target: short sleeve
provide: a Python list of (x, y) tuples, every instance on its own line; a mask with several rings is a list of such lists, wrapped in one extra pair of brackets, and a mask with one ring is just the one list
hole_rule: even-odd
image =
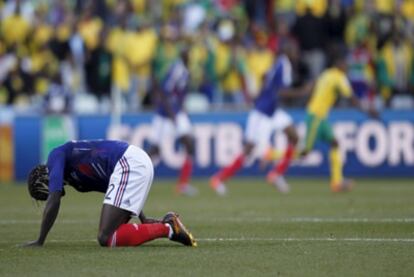
[(50, 153), (48, 158), (47, 165), (49, 173), (49, 192), (62, 191), (63, 189), (64, 177), (65, 157), (65, 153), (63, 149), (57, 148)]

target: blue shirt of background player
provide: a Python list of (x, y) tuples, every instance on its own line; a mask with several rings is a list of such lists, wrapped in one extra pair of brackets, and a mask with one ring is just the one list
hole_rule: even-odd
[[(161, 84), (161, 91), (163, 99), (171, 109), (175, 116), (182, 108), (183, 104), (186, 94), (188, 86), (189, 80), (189, 74), (188, 70), (184, 64), (181, 59), (180, 59), (172, 64)], [(163, 103), (159, 100), (157, 112), (160, 116), (166, 117), (169, 115)]]
[(91, 191), (106, 192), (110, 178), (118, 161), (123, 155), (129, 145), (125, 142), (104, 140), (98, 140), (94, 141), (72, 141), (62, 145), (52, 150), (48, 157), (47, 165), (49, 172), (49, 192), (62, 191), (63, 187), (65, 181), (77, 190), (83, 192)]
[(255, 109), (269, 116), (273, 114), (278, 105), (278, 92), (282, 89), (290, 86), (292, 82), (292, 67), (290, 61), (286, 55), (280, 55), (276, 60), (271, 68), (267, 73), (264, 78), (263, 86), (258, 96), (255, 101)]

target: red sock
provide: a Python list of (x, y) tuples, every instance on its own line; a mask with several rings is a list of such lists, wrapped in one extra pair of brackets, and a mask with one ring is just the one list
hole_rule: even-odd
[(122, 246), (137, 246), (149, 241), (153, 240), (157, 238), (168, 237), (169, 231), (169, 227), (162, 223), (154, 223), (152, 224), (122, 224), (114, 233), (109, 239), (107, 244), (109, 247)]
[(242, 154), (236, 158), (230, 165), (222, 169), (217, 175), (217, 176), (220, 180), (224, 181), (231, 177), (243, 166), (245, 158), (244, 154)]
[(177, 188), (180, 192), (189, 182), (191, 177), (193, 164), (191, 156), (187, 156), (182, 166), (179, 178), (177, 185)]
[(280, 163), (272, 170), (275, 170), (278, 175), (284, 175), (288, 168), (291, 162), (294, 152), (295, 147), (291, 144), (289, 144)]

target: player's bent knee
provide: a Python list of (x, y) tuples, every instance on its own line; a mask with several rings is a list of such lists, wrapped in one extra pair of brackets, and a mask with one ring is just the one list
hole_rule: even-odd
[(178, 140), (184, 145), (184, 146), (188, 155), (193, 156), (195, 152), (194, 141), (194, 140), (191, 136), (187, 135), (183, 136)]
[(101, 232), (100, 232), (97, 237), (97, 242), (98, 240), (99, 245), (104, 247), (108, 246), (108, 242), (111, 236), (108, 234)]
[(290, 143), (294, 145), (295, 145), (297, 144), (299, 139), (297, 134), (296, 133), (292, 133), (289, 137), (289, 139), (288, 137)]
[(339, 146), (339, 144), (337, 140), (335, 139), (333, 139), (331, 143), (331, 147), (334, 148), (338, 148)]
[(153, 147), (152, 145), (148, 151), (148, 153), (150, 157), (159, 156), (160, 152), (159, 147), (155, 145), (153, 145)]
[(244, 147), (243, 151), (246, 156), (249, 156), (252, 152), (255, 146), (254, 144), (250, 143), (246, 143), (244, 146)]
[(195, 151), (193, 142), (190, 142), (188, 146), (187, 147), (187, 151), (188, 155), (193, 156), (194, 156)]
[(291, 125), (285, 129), (285, 132), (287, 136), (289, 143), (296, 145), (298, 143), (299, 139), (298, 135), (296, 131), (296, 130), (293, 125)]

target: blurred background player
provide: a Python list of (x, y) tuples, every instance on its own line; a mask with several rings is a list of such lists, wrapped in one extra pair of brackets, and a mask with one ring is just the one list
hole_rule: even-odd
[[(327, 120), (330, 110), (335, 104), (339, 95), (351, 99), (352, 104), (362, 110), (362, 106), (358, 98), (354, 95), (350, 84), (346, 76), (347, 68), (347, 60), (346, 62), (347, 52), (343, 47), (337, 46), (332, 49), (332, 66), (324, 71), (317, 80), (310, 100), (307, 107), (305, 145), (300, 155), (305, 156), (313, 149), (317, 141), (321, 141), (330, 145), (331, 149), (329, 155), (330, 160), (331, 182), (331, 190), (334, 192), (348, 191), (352, 189), (353, 181), (343, 178), (343, 165), (338, 143), (333, 133), (332, 127)], [(368, 112), (375, 117), (377, 116), (375, 108), (369, 107)], [(276, 150), (273, 157), (277, 156)]]
[(267, 181), (275, 186), (280, 191), (285, 193), (289, 191), (289, 187), (283, 177), (291, 161), (298, 138), (293, 122), (289, 114), (278, 107), (278, 102), (280, 97), (298, 97), (306, 93), (306, 89), (302, 88), (296, 89), (289, 88), (292, 82), (292, 62), (296, 63), (298, 56), (298, 50), (295, 44), (291, 43), (285, 43), (281, 48), (279, 55), (265, 77), (261, 91), (255, 100), (253, 110), (249, 112), (245, 134), (245, 142), (243, 152), (234, 159), (234, 161), (214, 175), (210, 181), (210, 186), (220, 195), (226, 194), (226, 187), (224, 182), (234, 175), (245, 163), (247, 158), (251, 155), (256, 146), (268, 145), (271, 134), (275, 130), (283, 130), (287, 137), (288, 141), (288, 146), (284, 154), (281, 162), (268, 173), (267, 177)]
[(176, 187), (176, 192), (183, 195), (192, 196), (198, 193), (197, 189), (189, 184), (192, 172), (194, 150), (193, 139), (191, 135), (191, 124), (188, 116), (183, 109), (183, 104), (188, 88), (190, 75), (188, 69), (188, 49), (182, 49), (179, 57), (176, 61), (172, 63), (164, 78), (162, 78), (154, 90), (155, 94), (155, 102), (157, 106), (155, 115), (152, 122), (151, 147), (149, 153), (155, 164), (159, 159), (160, 151), (160, 143), (167, 137), (175, 136), (178, 140), (180, 144), (184, 146), (186, 153), (185, 159), (182, 165), (180, 175)]
[[(34, 199), (43, 201), (47, 200), (43, 215), (39, 237), (36, 241), (27, 243), (26, 246), (42, 246), (58, 215), (61, 197), (65, 195), (64, 185), (69, 185), (81, 192), (95, 191), (105, 193), (104, 202), (101, 213), (98, 235), (98, 241), (101, 246), (113, 247), (118, 246), (137, 246), (145, 242), (158, 238), (167, 237), (172, 240), (190, 246), (195, 246), (196, 244), (192, 236), (185, 228), (175, 213), (170, 212), (161, 220), (146, 218), (142, 210), (152, 184), (154, 171), (151, 159), (142, 149), (120, 141), (97, 140), (99, 141), (71, 141), (56, 148), (49, 154), (47, 165), (40, 165), (34, 168), (29, 175), (28, 184), (29, 193)], [(128, 223), (132, 216), (138, 216), (143, 224), (134, 224)]]

